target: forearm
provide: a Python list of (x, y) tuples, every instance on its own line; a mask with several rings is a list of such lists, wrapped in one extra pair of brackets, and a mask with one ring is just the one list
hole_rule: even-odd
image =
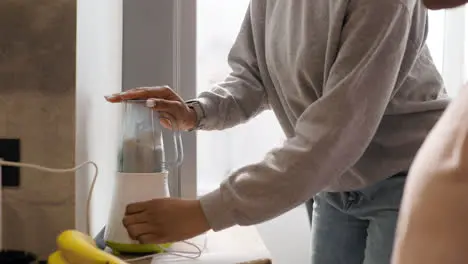
[[(199, 103), (201, 115), (197, 115), (198, 125), (198, 129), (203, 130), (221, 130), (233, 127), (246, 122), (260, 113), (268, 107), (263, 91), (254, 91), (249, 88), (246, 94), (237, 94), (247, 89), (226, 88), (218, 87), (210, 91), (202, 93), (196, 100)], [(231, 91), (236, 92), (236, 95), (232, 94)]]

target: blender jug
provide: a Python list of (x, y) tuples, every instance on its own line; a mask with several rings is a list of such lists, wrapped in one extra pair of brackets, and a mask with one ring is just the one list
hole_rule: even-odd
[[(152, 253), (161, 251), (161, 245), (143, 245), (129, 237), (127, 231), (122, 223), (127, 204), (161, 198), (170, 197), (168, 178), (170, 169), (181, 165), (183, 154), (180, 132), (173, 118), (166, 118), (172, 126), (171, 130), (164, 129), (160, 122), (161, 117), (159, 113), (146, 106), (146, 100), (129, 100), (122, 102), (123, 110), (121, 134), (121, 140), (119, 144), (118, 163), (108, 223), (105, 230), (104, 238), (106, 245), (115, 252), (122, 253)], [(164, 143), (168, 141), (167, 135), (172, 135), (174, 157), (170, 162), (166, 155), (168, 151)], [(179, 187), (180, 192), (180, 181), (178, 181)]]
[(132, 173), (150, 173), (163, 172), (173, 167), (179, 166), (183, 158), (180, 132), (177, 127), (176, 122), (172, 119), (167, 119), (172, 126), (172, 130), (175, 156), (174, 161), (166, 162), (166, 153), (163, 139), (165, 130), (160, 123), (160, 114), (150, 108), (146, 107), (146, 100), (129, 100), (124, 102), (123, 124), (122, 138), (120, 143), (119, 164), (119, 172)]

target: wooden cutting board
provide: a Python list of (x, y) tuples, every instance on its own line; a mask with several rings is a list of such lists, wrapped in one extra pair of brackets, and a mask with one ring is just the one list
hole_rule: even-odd
[[(246, 262), (236, 263), (237, 264), (272, 264), (272, 261), (268, 259), (264, 259), (260, 260), (255, 260)], [(147, 260), (135, 261), (131, 263), (142, 264), (150, 264), (151, 262), (151, 260), (149, 259)]]
[(267, 259), (262, 259), (264, 260), (256, 260), (247, 262), (239, 263), (237, 264), (272, 264), (271, 260)]

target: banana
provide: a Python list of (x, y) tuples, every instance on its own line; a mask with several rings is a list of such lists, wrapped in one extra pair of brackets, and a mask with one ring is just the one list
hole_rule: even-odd
[(49, 256), (49, 263), (54, 264), (123, 264), (127, 264), (126, 262), (96, 247), (95, 241), (89, 236), (75, 230), (67, 230), (58, 235), (57, 242), (58, 250)]
[(70, 264), (65, 261), (60, 252), (61, 251), (57, 251), (53, 253), (49, 256), (47, 263), (50, 264)]

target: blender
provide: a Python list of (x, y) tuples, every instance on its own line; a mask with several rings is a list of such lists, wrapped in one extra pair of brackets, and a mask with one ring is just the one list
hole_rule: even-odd
[[(161, 124), (162, 115), (148, 107), (145, 100), (127, 100), (122, 103), (123, 109), (121, 139), (119, 144), (118, 167), (115, 177), (115, 185), (113, 190), (110, 213), (107, 225), (100, 235), (103, 235), (100, 247), (107, 246), (116, 254), (148, 254), (162, 252), (171, 244), (158, 245), (148, 244), (142, 244), (130, 238), (122, 222), (128, 204), (160, 198), (170, 197), (168, 178), (170, 171), (180, 166), (183, 159), (183, 154), (181, 136), (174, 119), (165, 113), (164, 118), (173, 126), (171, 130), (165, 129)], [(164, 143), (168, 142), (167, 137), (172, 135), (173, 149), (174, 157), (172, 161), (167, 161), (167, 148)]]

